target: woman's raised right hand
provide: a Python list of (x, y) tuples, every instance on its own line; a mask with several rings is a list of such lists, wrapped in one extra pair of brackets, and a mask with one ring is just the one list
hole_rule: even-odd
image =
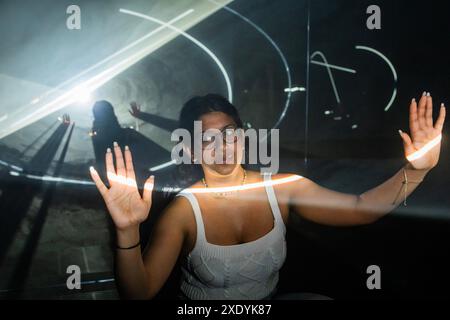
[(91, 176), (102, 196), (117, 229), (122, 231), (136, 227), (141, 223), (147, 219), (151, 206), (152, 200), (152, 192), (154, 184), (154, 176), (151, 176), (145, 181), (143, 194), (142, 198), (137, 187), (133, 165), (131, 152), (127, 146), (125, 148), (125, 161), (121, 150), (118, 144), (114, 141), (114, 150), (116, 161), (116, 165), (114, 168), (113, 157), (110, 147), (106, 151), (106, 163), (107, 177), (110, 185), (109, 189), (105, 186), (98, 173), (93, 167), (89, 167)]

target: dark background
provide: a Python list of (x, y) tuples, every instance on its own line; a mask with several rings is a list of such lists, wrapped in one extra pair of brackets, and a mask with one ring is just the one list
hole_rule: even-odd
[[(294, 92), (285, 116), (280, 125), (281, 171), (302, 174), (325, 186), (342, 192), (361, 193), (383, 182), (397, 172), (405, 162), (398, 129), (408, 132), (408, 109), (410, 100), (427, 90), (433, 94), (435, 115), (441, 102), (448, 104), (450, 95), (449, 24), (450, 6), (444, 1), (382, 1), (328, 0), (300, 1), (236, 0), (228, 6), (250, 19), (267, 33), (280, 48), (289, 64), (293, 86), (307, 87), (308, 92)], [(449, 298), (450, 189), (448, 129), (446, 124), (439, 164), (409, 198), (407, 207), (400, 207), (373, 225), (350, 228), (335, 228), (320, 226), (293, 216), (288, 233), (288, 257), (280, 275), (281, 292), (315, 292), (338, 299), (419, 298)], [(56, 269), (54, 257), (58, 256), (61, 264), (81, 263), (86, 281), (112, 278), (112, 259), (109, 246), (110, 227), (100, 195), (92, 186), (40, 183), (9, 175), (10, 167), (0, 167), (0, 215), (3, 228), (0, 266), (1, 296), (27, 298), (117, 298), (113, 284), (86, 284), (82, 292), (75, 294), (64, 289), (65, 273), (61, 266)], [(234, 101), (244, 120), (258, 128), (270, 128), (277, 122), (285, 107), (287, 82), (285, 70), (279, 55), (265, 38), (246, 23), (222, 9), (187, 31), (216, 52), (230, 73), (235, 94)], [(102, 98), (111, 100), (122, 126), (127, 127), (134, 122), (125, 116), (128, 102), (139, 98), (146, 112), (175, 121), (183, 102), (193, 95), (217, 92), (225, 95), (226, 89), (215, 65), (185, 39), (178, 37), (114, 79), (99, 90)], [(99, 57), (109, 54), (106, 46), (92, 47), (92, 41), (117, 33), (117, 37), (128, 38), (113, 28), (100, 28), (94, 22), (117, 23), (97, 14), (126, 5), (118, 1), (79, 1), (81, 7), (91, 6), (88, 23), (97, 29), (83, 29), (80, 34), (51, 39), (46, 48), (54, 52), (51, 56), (36, 51), (34, 63), (15, 65), (13, 57), (21, 55), (20, 50), (43, 32), (51, 32), (51, 22), (62, 18), (54, 13), (71, 3), (46, 1), (36, 8), (45, 19), (33, 19), (25, 31), (12, 21), (16, 14), (29, 14), (33, 7), (33, 2), (2, 1), (2, 8), (0, 72), (52, 86), (92, 61), (77, 61), (66, 66), (62, 62), (71, 54), (83, 57), (83, 52), (97, 52)], [(87, 132), (92, 126), (91, 120), (82, 113), (72, 130), (49, 128), (55, 119), (53, 115), (0, 140), (0, 160), (27, 168), (38, 175), (48, 174), (49, 165), (55, 176), (89, 180), (86, 169), (96, 161)], [(308, 52), (322, 51), (329, 63), (357, 70), (356, 74), (331, 70), (342, 102), (337, 104), (326, 68), (313, 64), (307, 65)], [(366, 286), (366, 268), (373, 264), (381, 267), (381, 290), (369, 291)], [(381, 30), (368, 30), (366, 8), (374, 3), (381, 7)], [(355, 49), (355, 44), (371, 47), (383, 53), (393, 64), (399, 76), (396, 84), (387, 64), (379, 57)], [(22, 141), (33, 141), (46, 129), (55, 136), (35, 145), (36, 151), (27, 156)], [(177, 270), (158, 298), (174, 298)], [(140, 131), (150, 141), (163, 141), (168, 138), (148, 126)], [(156, 220), (167, 200), (158, 198), (160, 202), (153, 209), (152, 218)], [(397, 96), (389, 111), (383, 111), (396, 87)], [(170, 186), (171, 170), (160, 172), (161, 178)], [(154, 220), (150, 219), (145, 226), (143, 237), (147, 237)], [(56, 65), (61, 72), (41, 75)], [(68, 52), (60, 50), (61, 44), (73, 45)], [(62, 111), (74, 114), (73, 105)], [(156, 165), (151, 158), (143, 166)], [(67, 144), (67, 153), (57, 154)], [(308, 13), (310, 17), (310, 31), (308, 36)]]

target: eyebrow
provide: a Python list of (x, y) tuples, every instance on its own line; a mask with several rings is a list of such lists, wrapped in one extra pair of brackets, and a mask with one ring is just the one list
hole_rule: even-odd
[[(220, 129), (219, 130), (219, 131), (223, 132), (224, 129), (228, 129), (230, 127), (237, 128), (237, 125), (233, 123), (231, 123), (226, 125)], [(202, 131), (202, 134), (206, 131), (210, 129), (207, 129), (207, 130)], [(209, 128), (211, 129), (213, 128)]]

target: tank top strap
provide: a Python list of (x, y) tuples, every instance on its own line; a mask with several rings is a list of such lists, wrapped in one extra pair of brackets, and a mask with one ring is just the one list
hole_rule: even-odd
[(264, 174), (265, 189), (267, 194), (271, 209), (273, 213), (276, 222), (282, 226), (284, 226), (284, 222), (282, 218), (281, 211), (280, 211), (274, 188), (272, 184), (271, 183), (272, 179), (271, 174)]
[(206, 242), (206, 239), (204, 225), (201, 213), (201, 210), (197, 199), (194, 194), (186, 190), (183, 190), (176, 195), (177, 196), (182, 196), (186, 198), (190, 202), (194, 215), (196, 222), (197, 234), (196, 239), (197, 237), (196, 243), (202, 242)]

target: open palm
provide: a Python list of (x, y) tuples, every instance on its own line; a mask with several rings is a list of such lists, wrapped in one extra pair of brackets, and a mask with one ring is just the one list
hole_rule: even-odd
[[(404, 143), (405, 156), (407, 157), (419, 151), (432, 141), (438, 138), (442, 133), (446, 114), (446, 110), (444, 104), (441, 104), (439, 115), (434, 126), (433, 123), (433, 103), (431, 95), (424, 93), (418, 103), (413, 99), (410, 105), (410, 118), (409, 120), (411, 137), (406, 133), (399, 131)], [(410, 162), (413, 168), (428, 170), (436, 166), (439, 160), (441, 144), (439, 140), (437, 144), (424, 154)]]
[(97, 171), (92, 167), (90, 169), (91, 176), (102, 196), (117, 229), (126, 229), (138, 225), (142, 222), (147, 219), (151, 205), (151, 198), (154, 181), (154, 176), (148, 178), (144, 185), (143, 197), (141, 197), (137, 187), (131, 152), (127, 146), (125, 149), (125, 161), (118, 143), (114, 143), (114, 151), (116, 159), (116, 170), (114, 166), (112, 153), (109, 147), (106, 153), (106, 167), (108, 180), (110, 185), (109, 190), (105, 185), (99, 176)]

